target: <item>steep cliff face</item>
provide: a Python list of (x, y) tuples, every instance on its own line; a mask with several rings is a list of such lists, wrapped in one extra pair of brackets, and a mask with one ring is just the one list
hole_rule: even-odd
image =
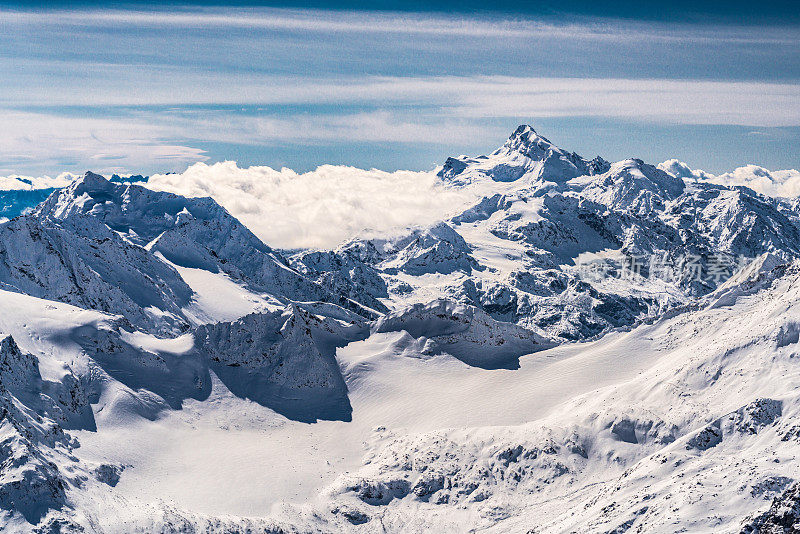
[(257, 290), (300, 300), (320, 300), (326, 291), (290, 268), (282, 257), (262, 242), (223, 208), (210, 198), (187, 198), (168, 193), (151, 191), (140, 185), (116, 184), (96, 174), (88, 173), (84, 177), (48, 198), (34, 213), (37, 217), (61, 221), (66, 225), (77, 219), (93, 218), (132, 243), (159, 253), (168, 260), (178, 265), (225, 273)]
[(0, 280), (5, 288), (19, 291), (30, 295), (122, 315), (137, 326), (167, 334), (186, 330), (188, 325), (180, 309), (189, 301), (192, 292), (175, 270), (139, 246), (131, 244), (93, 217), (75, 217), (63, 221), (31, 213), (0, 226)]
[(294, 420), (313, 421), (320, 419), (350, 420), (352, 411), (347, 395), (347, 389), (334, 356), (336, 347), (366, 336), (368, 332), (365, 323), (357, 316), (339, 318), (316, 315), (292, 303), (286, 310), (263, 314), (252, 314), (233, 322), (204, 325), (195, 331), (196, 347), (210, 359), (212, 369), (234, 394), (254, 400)]

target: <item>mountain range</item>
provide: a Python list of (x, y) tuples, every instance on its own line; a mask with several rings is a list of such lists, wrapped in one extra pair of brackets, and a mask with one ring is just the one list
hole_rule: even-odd
[(2, 196), (10, 219), (0, 224), (0, 522), (7, 532), (800, 532), (800, 369), (797, 364), (800, 336), (800, 201), (763, 195), (745, 186), (726, 186), (634, 158), (613, 163), (565, 151), (524, 124), (491, 155), (448, 157), (437, 173), (442, 187), (452, 191), (478, 186), (488, 193), (457, 215), (389, 234), (355, 237), (331, 249), (281, 250), (264, 242), (212, 197), (186, 197), (149, 188), (145, 177), (107, 179), (91, 172), (63, 186)]

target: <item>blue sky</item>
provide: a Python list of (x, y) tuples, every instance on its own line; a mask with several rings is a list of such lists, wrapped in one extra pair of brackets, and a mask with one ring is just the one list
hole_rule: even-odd
[(55, 174), (62, 171), (140, 172), (179, 171), (195, 161), (237, 160), (240, 165), (260, 164), (306, 171), (326, 162), (384, 169), (430, 169), (450, 155), (487, 153), (499, 145), (518, 123), (528, 123), (559, 145), (590, 157), (599, 154), (610, 160), (636, 156), (655, 163), (674, 156), (697, 168), (719, 173), (750, 162), (774, 169), (800, 167), (800, 22), (792, 3), (702, 3), (674, 2), (658, 8), (643, 2), (592, 3), (575, 1), (558, 3), (559, 12), (539, 4), (493, 3), (493, 10), (468, 2), (421, 3), (318, 2), (315, 9), (302, 8), (298, 2), (272, 7), (252, 4), (229, 8), (198, 4), (157, 8), (131, 4), (110, 8), (88, 1), (66, 10), (64, 3), (0, 4), (0, 112), (6, 127), (0, 128), (0, 174)]

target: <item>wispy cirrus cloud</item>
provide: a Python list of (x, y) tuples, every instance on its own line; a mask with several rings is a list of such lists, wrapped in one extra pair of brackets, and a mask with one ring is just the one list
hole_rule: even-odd
[[(301, 147), (326, 145), (337, 161), (383, 167), (393, 154), (403, 153), (403, 166), (430, 169), (432, 158), (414, 159), (421, 146), (439, 147), (436, 162), (449, 153), (492, 148), (518, 123), (549, 120), (560, 129), (577, 120), (629, 121), (651, 129), (665, 125), (746, 126), (750, 129), (800, 128), (800, 56), (800, 29), (789, 25), (780, 28), (634, 21), (572, 16), (567, 18), (429, 13), (402, 13), (256, 8), (183, 8), (170, 9), (0, 10), (3, 37), (0, 46), (0, 112), (9, 117), (7, 131), (0, 134), (0, 169), (33, 173), (92, 168), (151, 172), (208, 159), (236, 159), (245, 151), (259, 161), (251, 147), (300, 147), (288, 163), (305, 169), (324, 162), (322, 154)], [(759, 141), (777, 159), (786, 160), (780, 141), (771, 146)], [(642, 147), (630, 144), (621, 150), (639, 153)], [(609, 146), (590, 147), (603, 154)]]
[[(599, 116), (667, 121), (684, 124), (731, 124), (774, 127), (800, 125), (800, 83), (729, 82), (725, 81), (602, 78), (555, 78), (492, 76), (318, 78), (311, 80), (250, 74), (237, 77), (234, 85), (226, 74), (193, 74), (167, 68), (154, 70), (149, 77), (117, 67), (97, 72), (95, 80), (83, 80), (25, 90), (8, 85), (7, 90), (0, 94), (0, 106), (118, 106), (287, 105), (400, 108), (414, 107), (417, 115), (428, 113), (464, 118), (536, 116), (544, 117)], [(85, 76), (93, 77), (91, 70)]]
[[(496, 121), (503, 116), (512, 122), (532, 119), (593, 117), (685, 125), (744, 125), (763, 128), (800, 126), (800, 85), (747, 82), (723, 82), (663, 80), (476, 77), (376, 78), (345, 80), (317, 80), (312, 84), (292, 79), (245, 83), (227, 89), (212, 76), (204, 80), (169, 81), (176, 86), (123, 83), (93, 91), (64, 91), (64, 87), (28, 93), (28, 111), (6, 109), (0, 139), (0, 170), (13, 173), (26, 168), (40, 173), (51, 169), (80, 171), (74, 165), (101, 170), (136, 171), (143, 168), (182, 170), (186, 165), (209, 158), (203, 147), (211, 143), (254, 146), (269, 144), (307, 145), (354, 143), (426, 144), (441, 147), (443, 156), (454, 147), (457, 152), (483, 138), (489, 148), (508, 134)], [(95, 116), (80, 109), (92, 102), (121, 108), (115, 112), (110, 108)], [(41, 105), (49, 100), (66, 106), (66, 111)], [(190, 96), (179, 90), (183, 83), (197, 88)], [(0, 95), (0, 106), (14, 100)], [(235, 104), (250, 106), (242, 110)]]
[(121, 172), (146, 166), (159, 162), (161, 166), (177, 170), (195, 162), (207, 159), (203, 150), (169, 142), (167, 138), (176, 134), (165, 124), (158, 125), (142, 120), (117, 120), (106, 118), (68, 117), (51, 114), (4, 111), (2, 115), (3, 128), (0, 128), (0, 173), (14, 174), (20, 166), (42, 172), (48, 169), (71, 169), (92, 168), (102, 172)]
[(800, 84), (792, 83), (726, 82), (697, 80), (629, 79), (517, 79), (505, 78), (501, 79), (477, 80), (463, 85), (464, 96), (452, 113), (466, 117), (511, 116), (567, 117), (588, 115), (689, 124), (729, 124), (776, 127), (800, 125)]
[(277, 8), (264, 7), (233, 8), (196, 8), (177, 10), (86, 9), (45, 11), (8, 10), (2, 15), (6, 21), (21, 25), (51, 25), (63, 29), (70, 27), (81, 28), (102, 26), (117, 27), (121, 25), (165, 29), (200, 28), (231, 28), (326, 33), (332, 32), (367, 35), (390, 34), (512, 38), (543, 37), (582, 40), (633, 41), (751, 43), (794, 43), (800, 35), (792, 28), (783, 27), (782, 31), (766, 32), (761, 28), (734, 27), (715, 25), (663, 23), (657, 24), (610, 18), (561, 15), (542, 16), (497, 14), (487, 16), (434, 12), (419, 13), (409, 12)]
[(494, 133), (498, 138), (507, 134), (504, 130), (483, 126), (479, 122), (465, 120), (458, 117), (433, 114), (408, 113), (401, 109), (392, 111), (380, 110), (367, 112), (311, 114), (307, 113), (278, 117), (257, 111), (247, 115), (208, 110), (196, 111), (184, 111), (172, 114), (168, 121), (177, 133), (191, 127), (193, 138), (226, 143), (241, 143), (255, 145), (271, 142), (288, 143), (311, 146), (344, 141), (362, 143), (414, 144), (421, 143), (437, 145), (471, 142), (475, 137)]

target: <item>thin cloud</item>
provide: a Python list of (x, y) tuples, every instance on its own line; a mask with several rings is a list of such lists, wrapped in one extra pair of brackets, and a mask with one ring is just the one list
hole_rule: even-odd
[(3, 127), (0, 131), (0, 160), (13, 165), (14, 160), (28, 169), (40, 169), (44, 171), (69, 168), (80, 173), (88, 166), (99, 172), (123, 172), (149, 166), (155, 161), (168, 161), (170, 169), (179, 170), (194, 162), (207, 160), (203, 150), (165, 140), (167, 136), (174, 137), (176, 132), (167, 124), (155, 124), (146, 120), (74, 117), (53, 114), (20, 112), (7, 110), (3, 112)]
[(800, 85), (750, 82), (727, 82), (684, 80), (666, 80), (537, 78), (527, 79), (502, 78), (478, 80), (468, 83), (461, 101), (451, 112), (461, 117), (505, 117), (524, 116), (549, 117), (594, 116), (656, 121), (678, 124), (719, 124), (775, 127), (800, 125), (800, 108), (796, 105), (800, 97)]
[(799, 35), (791, 29), (773, 32), (739, 27), (724, 27), (696, 24), (659, 24), (607, 18), (566, 16), (533, 18), (523, 16), (507, 17), (495, 15), (491, 17), (428, 13), (357, 11), (340, 11), (316, 9), (260, 8), (193, 8), (180, 12), (168, 12), (161, 10), (20, 10), (6, 11), (3, 16), (7, 22), (17, 24), (52, 25), (62, 29), (66, 27), (83, 28), (97, 26), (108, 27), (133, 26), (147, 28), (234, 28), (319, 33), (392, 34), (508, 38), (543, 37), (567, 37), (574, 40), (693, 42), (749, 43), (754, 44), (786, 44), (796, 42)]
[[(415, 107), (409, 115), (430, 112), (453, 119), (470, 119), (489, 117), (557, 117), (598, 116), (667, 122), (678, 124), (719, 124), (773, 127), (800, 125), (800, 83), (728, 82), (685, 80), (647, 80), (602, 78), (529, 78), (498, 76), (434, 77), (381, 77), (316, 79), (278, 78), (253, 74), (238, 76), (234, 85), (225, 73), (193, 74), (170, 68), (157, 69), (149, 80), (134, 80), (128, 69), (119, 68), (118, 76), (104, 75), (100, 78), (113, 78), (115, 82), (91, 84), (92, 90), (68, 90), (69, 83), (78, 84), (77, 80), (65, 80), (66, 86), (41, 86), (27, 90), (10, 88), (0, 100), (7, 105), (113, 106), (194, 105), (246, 104), (251, 105), (323, 105), (380, 106), (385, 109)], [(191, 92), (181, 91), (182, 87), (192, 87)], [(415, 122), (401, 116), (400, 121)], [(294, 120), (290, 115), (282, 120)]]
[[(310, 146), (343, 142), (372, 143), (422, 143), (433, 145), (467, 144), (478, 137), (492, 136), (502, 138), (508, 132), (483, 127), (477, 122), (439, 115), (425, 117), (418, 113), (411, 117), (401, 112), (380, 111), (346, 114), (322, 114), (318, 115), (300, 114), (287, 117), (276, 117), (268, 115), (252, 116), (204, 111), (193, 113), (182, 113), (165, 120), (178, 133), (191, 130), (193, 138), (219, 142), (258, 145), (273, 143), (287, 143)], [(150, 116), (148, 120), (159, 121), (158, 115)]]

